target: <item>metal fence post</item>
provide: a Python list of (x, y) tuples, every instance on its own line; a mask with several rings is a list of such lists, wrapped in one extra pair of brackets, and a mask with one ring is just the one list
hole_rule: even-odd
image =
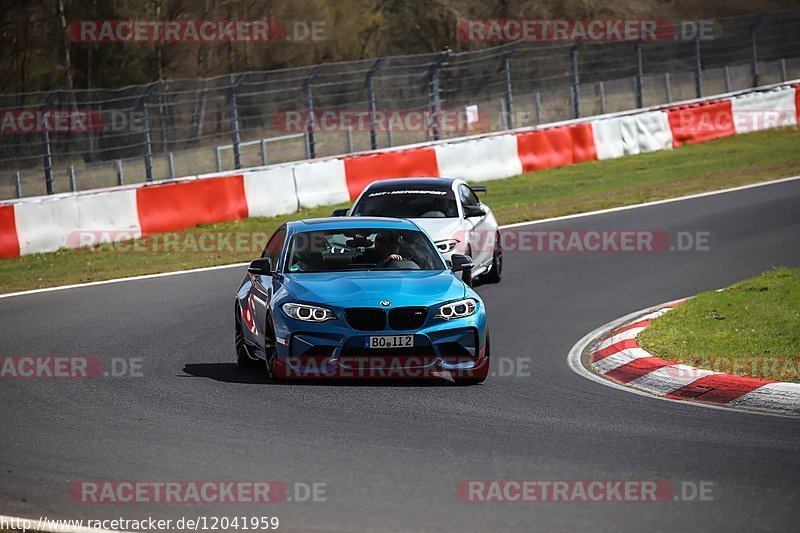
[(759, 84), (758, 56), (757, 49), (757, 42), (756, 29), (758, 22), (756, 22), (750, 27), (751, 51), (751, 64), (752, 86), (756, 88)]
[(173, 152), (169, 152), (168, 155), (168, 166), (169, 178), (171, 179), (175, 179), (175, 175), (174, 160)]
[(240, 138), (237, 99), (237, 91), (240, 85), (249, 74), (248, 72), (239, 75), (229, 89), (229, 95), (230, 113), (231, 127), (232, 147), (234, 159), (234, 169), (241, 169)]
[(21, 199), (22, 195), (21, 176), (20, 171), (16, 171), (15, 176), (16, 174), (16, 188), (16, 197)]
[(635, 83), (636, 101), (636, 107), (641, 108), (644, 106), (643, 101), (643, 70), (642, 49), (641, 42), (637, 41), (635, 44), (635, 51), (636, 73)]
[(600, 110), (600, 114), (605, 114), (606, 101), (605, 100), (605, 90), (604, 81), (601, 80), (599, 83), (599, 98)]
[(786, 82), (788, 80), (788, 76), (786, 60), (787, 59), (783, 58), (780, 61), (781, 78), (782, 82)]
[(580, 110), (579, 79), (578, 65), (577, 61), (578, 57), (578, 44), (573, 44), (570, 49), (570, 56), (572, 79), (572, 105), (574, 118), (580, 118)]
[(664, 74), (665, 91), (666, 99), (666, 103), (672, 103), (671, 78), (669, 72)]
[(119, 159), (115, 161), (117, 180), (117, 184), (121, 186), (122, 185), (124, 184), (124, 177), (122, 160)]
[(699, 32), (695, 35), (694, 42), (695, 68), (695, 80), (696, 98), (702, 98), (702, 64), (701, 59), (700, 36)]
[(218, 146), (216, 147), (215, 148), (215, 153), (216, 171), (221, 173), (222, 169), (222, 163), (221, 158), (220, 147)]
[(502, 56), (502, 64), (505, 86), (505, 103), (506, 125), (509, 130), (514, 128), (513, 111), (513, 106), (512, 81), (510, 67), (510, 56), (516, 49), (519, 43), (515, 42), (510, 47), (507, 53)]
[(387, 144), (389, 148), (393, 147), (393, 135), (391, 121), (387, 123)]
[(440, 53), (435, 62), (429, 66), (427, 75), (428, 79), (429, 96), (429, 100), (431, 119), (429, 130), (433, 131), (433, 136), (436, 141), (440, 140), (440, 125), (439, 125), (441, 105), (439, 91), (440, 87), (439, 80), (439, 69), (451, 52), (447, 50)]
[[(51, 142), (50, 140), (49, 129), (47, 125), (47, 121), (44, 121), (42, 132), (42, 141), (44, 172), (45, 176), (46, 194), (53, 194), (52, 159)], [(51, 106), (58, 92), (51, 92), (48, 96), (45, 102), (40, 109), (40, 112), (43, 116)]]
[(377, 149), (378, 146), (375, 119), (376, 105), (374, 90), (374, 83), (373, 79), (375, 74), (382, 64), (385, 58), (378, 58), (371, 66), (366, 75), (368, 107), (368, 114), (370, 133), (370, 145), (373, 150)]
[(348, 153), (352, 153), (354, 151), (353, 136), (353, 132), (351, 127), (348, 127), (346, 132), (347, 134), (347, 141)]
[(160, 83), (160, 80), (149, 85), (142, 96), (139, 101), (139, 106), (142, 117), (142, 125), (144, 137), (144, 155), (146, 179), (147, 183), (153, 181), (152, 158), (151, 134), (148, 117), (147, 104), (147, 100), (152, 93), (156, 90)]
[(266, 166), (268, 164), (268, 160), (266, 143), (265, 139), (261, 139), (260, 146), (260, 151), (261, 155), (262, 165)]
[(316, 156), (315, 125), (313, 103), (313, 98), (311, 84), (319, 73), (323, 65), (321, 64), (315, 66), (303, 83), (304, 92), (306, 103), (306, 113), (307, 111), (306, 122), (307, 154), (309, 159), (314, 159)]
[(541, 122), (541, 95), (538, 90), (535, 94), (535, 109), (536, 125), (539, 125)]
[(725, 65), (724, 69), (725, 91), (726, 93), (731, 92), (731, 84), (730, 67)]
[(70, 190), (73, 192), (77, 191), (76, 190), (76, 185), (75, 170), (74, 165), (70, 165), (68, 171), (69, 180), (70, 184)]

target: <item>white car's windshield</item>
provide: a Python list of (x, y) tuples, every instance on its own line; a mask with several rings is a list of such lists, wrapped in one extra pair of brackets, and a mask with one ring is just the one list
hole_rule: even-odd
[(336, 230), (302, 232), (293, 236), (290, 246), (286, 272), (294, 273), (371, 270), (444, 270), (445, 266), (430, 241), (422, 232), (414, 230), (374, 229), (338, 229)]
[(377, 216), (403, 218), (453, 218), (458, 217), (458, 211), (455, 196), (452, 190), (434, 190), (416, 188), (412, 189), (404, 189), (368, 192), (364, 194), (360, 200), (354, 207), (352, 212), (353, 216)]

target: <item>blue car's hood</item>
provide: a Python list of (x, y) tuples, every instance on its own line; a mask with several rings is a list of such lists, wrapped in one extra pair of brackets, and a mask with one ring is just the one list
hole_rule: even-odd
[(285, 286), (299, 301), (322, 304), (329, 303), (344, 307), (351, 306), (378, 306), (382, 300), (389, 300), (392, 306), (429, 306), (441, 302), (463, 298), (466, 293), (465, 285), (448, 270), (443, 271), (371, 271), (289, 274), (285, 274)]

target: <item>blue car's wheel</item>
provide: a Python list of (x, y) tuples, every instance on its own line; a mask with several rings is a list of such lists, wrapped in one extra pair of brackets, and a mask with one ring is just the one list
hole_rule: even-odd
[(270, 348), (267, 349), (266, 362), (266, 368), (267, 374), (270, 379), (275, 380), (279, 379), (275, 372), (275, 361), (277, 354), (277, 349), (273, 346), (270, 350)]

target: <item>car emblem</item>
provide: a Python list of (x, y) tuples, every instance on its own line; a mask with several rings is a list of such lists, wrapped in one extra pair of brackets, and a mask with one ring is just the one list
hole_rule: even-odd
[(380, 305), (387, 307), (391, 305), (391, 302), (388, 300), (384, 300), (380, 302)]

